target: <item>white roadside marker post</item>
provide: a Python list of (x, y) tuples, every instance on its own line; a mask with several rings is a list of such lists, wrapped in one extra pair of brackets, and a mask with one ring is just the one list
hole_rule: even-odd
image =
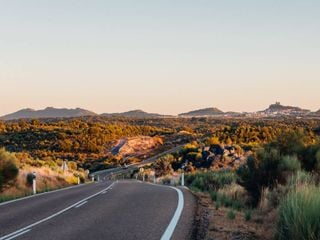
[(79, 176), (77, 177), (78, 185), (80, 185), (80, 177)]
[(153, 183), (156, 184), (156, 180), (155, 171), (151, 171), (150, 174), (153, 178)]
[(184, 182), (184, 172), (182, 172), (181, 181), (181, 185), (184, 186), (185, 185)]
[(184, 186), (185, 185), (184, 176), (184, 167), (185, 169), (184, 163), (181, 168), (182, 169), (181, 180), (181, 186)]
[(33, 193), (35, 196), (36, 192), (36, 174), (37, 173), (33, 172), (33, 185), (32, 183), (33, 187)]

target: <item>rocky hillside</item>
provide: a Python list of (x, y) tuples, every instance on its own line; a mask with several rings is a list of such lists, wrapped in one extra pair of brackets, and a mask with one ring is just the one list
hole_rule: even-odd
[(0, 117), (1, 120), (5, 120), (26, 119), (32, 119), (51, 118), (62, 118), (77, 117), (88, 116), (92, 116), (96, 115), (95, 113), (84, 109), (78, 108), (74, 109), (60, 108), (47, 107), (47, 108), (40, 110), (36, 110), (28, 108), (27, 109), (23, 109), (13, 113)]

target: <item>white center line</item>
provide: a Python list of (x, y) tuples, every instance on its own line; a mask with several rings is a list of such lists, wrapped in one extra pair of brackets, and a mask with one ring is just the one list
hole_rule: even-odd
[(9, 240), (11, 236), (19, 234), (33, 227), (49, 220), (69, 210), (90, 199), (113, 187), (113, 185), (116, 183), (113, 183), (105, 189), (102, 190), (97, 193), (90, 196), (86, 198), (81, 200), (74, 204), (52, 215), (27, 226), (7, 235), (0, 237), (0, 240)]
[(79, 208), (87, 203), (88, 203), (88, 201), (84, 201), (84, 202), (76, 206), (75, 207), (75, 208)]

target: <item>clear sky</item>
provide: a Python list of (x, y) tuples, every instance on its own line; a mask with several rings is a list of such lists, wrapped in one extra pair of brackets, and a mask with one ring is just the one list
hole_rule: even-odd
[(135, 109), (143, 109), (150, 112), (173, 114), (204, 107), (217, 107), (226, 111), (252, 111), (265, 109), (269, 104), (278, 101), (286, 105), (295, 105), (317, 111), (320, 106), (320, 0), (149, 0), (19, 0), (0, 0), (0, 116), (27, 107), (38, 109), (48, 106), (61, 107), (80, 107), (89, 109), (98, 113), (107, 112), (117, 112)]

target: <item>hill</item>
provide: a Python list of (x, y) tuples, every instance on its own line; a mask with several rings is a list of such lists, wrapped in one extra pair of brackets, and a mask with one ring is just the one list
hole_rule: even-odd
[(179, 114), (180, 117), (193, 117), (210, 116), (215, 116), (224, 114), (225, 113), (217, 108), (204, 108), (206, 109), (201, 109)]
[(310, 112), (310, 110), (299, 108), (301, 107), (289, 106), (285, 106), (280, 104), (280, 102), (276, 102), (275, 104), (271, 104), (266, 110), (262, 111), (263, 112), (267, 114), (302, 114), (300, 115), (306, 114)]
[(130, 111), (121, 113), (107, 113), (101, 114), (101, 116), (108, 117), (117, 116), (121, 117), (134, 118), (159, 118), (164, 117), (166, 116), (155, 113), (148, 113), (144, 111), (140, 110), (134, 110)]
[(93, 116), (97, 114), (95, 113), (84, 109), (78, 108), (74, 109), (60, 108), (47, 107), (47, 108), (40, 110), (36, 110), (28, 108), (27, 109), (23, 109), (13, 113), (0, 117), (1, 120), (12, 120), (19, 119), (50, 118), (63, 118), (76, 117), (89, 116)]

